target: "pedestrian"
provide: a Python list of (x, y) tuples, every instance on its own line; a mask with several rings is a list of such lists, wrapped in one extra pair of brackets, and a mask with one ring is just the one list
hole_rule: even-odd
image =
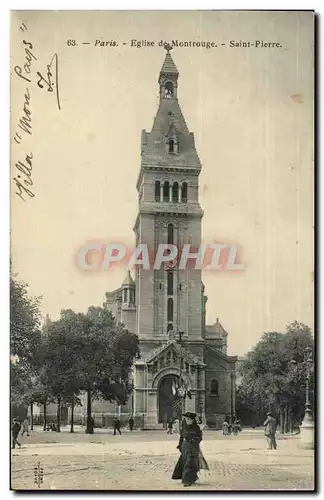
[(119, 419), (115, 419), (114, 424), (114, 435), (116, 435), (116, 431), (118, 431), (121, 436), (121, 429), (120, 431), (121, 423)]
[(200, 469), (210, 470), (209, 469), (208, 465), (200, 449), (199, 443), (202, 441), (202, 432), (197, 423), (195, 413), (188, 412), (183, 415), (184, 419), (181, 429), (180, 439), (177, 448), (182, 453), (176, 465), (171, 478), (175, 480), (181, 479), (184, 487), (192, 486), (198, 479), (198, 473)]
[(271, 412), (267, 412), (267, 417), (263, 425), (264, 425), (265, 429), (265, 435), (267, 439), (268, 447), (268, 449), (277, 449), (276, 438), (275, 439), (276, 430), (277, 426), (276, 419), (272, 417)]
[(30, 436), (29, 432), (28, 421), (26, 417), (22, 424), (22, 430), (21, 435), (23, 436), (26, 431), (27, 436)]
[(227, 421), (225, 419), (222, 425), (223, 433), (223, 435), (228, 435), (229, 433), (229, 425)]
[(170, 418), (167, 423), (167, 434), (172, 434), (173, 428), (173, 422), (172, 418)]
[(19, 433), (21, 429), (21, 425), (18, 419), (14, 418), (13, 420), (12, 429), (12, 437), (13, 441), (12, 448), (15, 449), (15, 445), (18, 444), (19, 448), (21, 448), (21, 444), (18, 441), (18, 439)]
[(232, 428), (232, 431), (233, 435), (238, 435), (239, 427), (239, 425), (237, 421), (234, 421)]
[(129, 425), (130, 431), (132, 431), (134, 427), (134, 420), (132, 416), (129, 420)]

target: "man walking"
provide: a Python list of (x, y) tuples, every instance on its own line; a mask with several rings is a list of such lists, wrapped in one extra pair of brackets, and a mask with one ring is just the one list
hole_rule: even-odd
[(22, 426), (22, 431), (21, 435), (23, 436), (26, 432), (28, 437), (29, 435), (30, 437), (29, 430), (28, 422), (27, 418), (23, 421)]
[(116, 435), (116, 431), (118, 431), (121, 436), (121, 429), (120, 431), (121, 423), (119, 419), (116, 419), (114, 422), (114, 435)]
[(167, 434), (172, 434), (173, 428), (173, 422), (172, 418), (170, 418), (167, 423)]
[(276, 438), (275, 438), (277, 423), (276, 424), (276, 419), (272, 417), (271, 412), (267, 412), (267, 417), (263, 425), (264, 425), (265, 429), (265, 435), (267, 438), (268, 445), (268, 449), (277, 449)]
[(229, 433), (229, 425), (227, 421), (225, 419), (222, 425), (223, 435), (228, 435)]
[(130, 431), (133, 431), (134, 425), (134, 420), (132, 416), (129, 420), (129, 425)]
[(19, 421), (15, 418), (13, 420), (12, 430), (12, 434), (13, 442), (12, 448), (15, 449), (15, 445), (18, 444), (19, 448), (21, 448), (21, 444), (18, 441), (18, 437), (21, 427), (21, 425)]

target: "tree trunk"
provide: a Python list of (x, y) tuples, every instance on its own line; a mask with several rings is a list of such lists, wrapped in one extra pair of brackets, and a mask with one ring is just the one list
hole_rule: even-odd
[(57, 400), (57, 432), (60, 432), (61, 409), (61, 400), (60, 396)]
[(282, 407), (280, 407), (280, 433), (283, 434), (284, 434), (284, 412)]
[(72, 399), (71, 410), (71, 422), (70, 433), (73, 433), (74, 431), (73, 424), (74, 426), (74, 399)]
[(44, 420), (43, 430), (46, 431), (46, 423), (47, 425), (46, 419), (47, 421), (47, 416), (46, 412), (47, 408), (46, 401), (45, 401), (43, 406)]
[(289, 407), (289, 411), (288, 415), (289, 419), (289, 433), (292, 434), (293, 430), (292, 412), (290, 406)]
[(33, 430), (33, 402), (31, 402), (30, 407), (31, 416), (30, 423), (31, 430)]
[(288, 405), (286, 405), (285, 410), (285, 433), (288, 434), (289, 432), (289, 409)]
[(91, 392), (90, 388), (87, 392), (87, 420), (86, 433), (90, 434), (94, 434), (92, 418), (92, 414), (91, 401), (92, 403), (91, 396)]

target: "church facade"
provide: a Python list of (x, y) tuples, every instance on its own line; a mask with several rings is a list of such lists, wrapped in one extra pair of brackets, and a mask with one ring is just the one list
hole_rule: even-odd
[[(133, 372), (134, 391), (131, 403), (121, 410), (122, 414), (131, 414), (137, 419), (142, 418), (144, 427), (156, 428), (172, 416), (173, 406), (172, 384), (181, 378), (186, 387), (190, 389), (191, 399), (186, 398), (185, 409), (200, 414), (209, 427), (219, 427), (226, 416), (233, 416), (235, 412), (235, 374), (236, 356), (227, 356), (227, 333), (217, 319), (214, 325), (206, 325), (206, 298), (201, 271), (190, 266), (180, 270), (175, 263), (156, 269), (145, 269), (138, 265), (133, 279), (130, 272), (119, 289), (106, 293), (105, 307), (111, 310), (117, 320), (139, 336), (141, 357), (135, 364)], [(203, 211), (199, 202), (199, 177), (201, 165), (195, 146), (194, 135), (189, 131), (178, 101), (178, 71), (168, 50), (158, 78), (160, 101), (151, 132), (143, 130), (141, 138), (141, 165), (136, 187), (138, 194), (138, 211), (134, 226), (136, 245), (145, 244), (155, 253), (160, 244), (172, 244), (181, 249), (185, 243), (197, 249), (201, 243)]]

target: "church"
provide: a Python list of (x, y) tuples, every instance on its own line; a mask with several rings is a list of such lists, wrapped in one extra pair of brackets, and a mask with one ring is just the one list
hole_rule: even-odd
[[(211, 325), (206, 325), (206, 297), (201, 270), (188, 266), (184, 269), (178, 269), (176, 265), (165, 266), (158, 269), (143, 269), (141, 265), (136, 269), (134, 279), (129, 272), (119, 289), (106, 293), (105, 304), (119, 322), (139, 337), (141, 357), (134, 365), (133, 376), (134, 391), (131, 399), (126, 406), (119, 409), (122, 421), (133, 414), (135, 421), (142, 419), (144, 428), (160, 428), (166, 420), (174, 415), (172, 385), (181, 376), (181, 381), (190, 391), (191, 398), (185, 398), (185, 410), (199, 414), (209, 427), (219, 428), (226, 416), (235, 416), (235, 369), (237, 357), (227, 355), (227, 333), (218, 319)], [(138, 194), (138, 211), (134, 226), (136, 245), (145, 244), (156, 251), (160, 243), (172, 244), (180, 248), (186, 243), (197, 249), (201, 242), (203, 211), (199, 202), (199, 177), (201, 165), (195, 146), (194, 135), (188, 128), (178, 101), (178, 85), (179, 73), (170, 53), (171, 47), (166, 46), (167, 53), (158, 78), (160, 100), (151, 132), (143, 130), (141, 136), (141, 165), (136, 186)]]
[[(166, 421), (176, 415), (173, 389), (176, 384), (186, 387), (191, 397), (186, 397), (183, 410), (197, 413), (208, 427), (219, 429), (226, 417), (231, 419), (235, 417), (236, 356), (227, 355), (227, 333), (217, 318), (213, 325), (206, 325), (206, 308), (207, 298), (202, 280), (202, 271), (191, 266), (181, 269), (171, 262), (160, 269), (147, 269), (137, 266), (134, 279), (129, 271), (119, 289), (105, 293), (104, 306), (111, 311), (117, 323), (123, 323), (127, 329), (139, 337), (141, 357), (135, 363), (133, 369), (133, 392), (126, 405), (121, 406), (101, 400), (92, 401), (92, 414), (97, 426), (108, 427), (117, 415), (126, 426), (130, 416), (134, 418), (136, 426), (145, 429), (161, 429)], [(199, 175), (201, 171), (201, 164), (195, 147), (194, 134), (189, 131), (178, 101), (178, 85), (179, 73), (170, 54), (171, 47), (166, 46), (167, 52), (159, 76), (159, 106), (150, 133), (143, 129), (141, 137), (141, 165), (136, 186), (138, 197), (138, 211), (134, 226), (136, 245), (145, 244), (155, 252), (160, 244), (173, 244), (180, 250), (186, 243), (197, 249), (201, 243), (203, 211), (199, 202)], [(75, 408), (74, 423), (86, 423), (86, 396), (82, 395), (82, 406)], [(70, 408), (62, 409), (62, 423), (70, 421)], [(56, 407), (49, 404), (48, 416), (56, 421)]]

